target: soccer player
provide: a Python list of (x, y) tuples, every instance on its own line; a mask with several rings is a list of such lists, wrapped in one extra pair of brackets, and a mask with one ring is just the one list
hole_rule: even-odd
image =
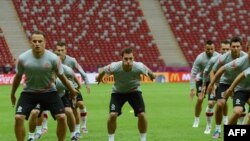
[[(71, 141), (77, 141), (77, 136), (75, 130), (75, 118), (71, 106), (72, 108), (72, 100), (66, 92), (68, 91), (67, 89), (57, 77), (55, 84), (56, 83), (57, 94), (60, 96), (65, 108), (65, 113), (67, 117), (67, 122), (69, 127), (70, 133)], [(38, 123), (36, 127), (37, 132), (36, 130), (35, 137), (34, 134), (35, 130), (36, 120), (42, 110), (38, 107), (37, 106), (35, 110), (32, 110), (29, 122), (29, 129), (30, 131), (28, 140), (29, 139), (40, 139), (42, 135), (42, 128), (41, 126), (42, 122)], [(65, 75), (71, 86), (77, 89), (81, 87), (81, 85), (79, 81), (76, 77), (74, 72), (71, 68), (67, 66), (62, 64), (63, 70)], [(42, 120), (42, 116), (38, 118), (41, 122)]]
[[(207, 122), (206, 129), (205, 128), (204, 134), (210, 134), (212, 126), (212, 120), (213, 112), (213, 108), (216, 102), (214, 95), (210, 94), (208, 94), (208, 105), (206, 109)], [(205, 94), (206, 88), (206, 87), (209, 83), (210, 77), (209, 77), (210, 75), (209, 74), (212, 69), (213, 66), (218, 59), (220, 55), (218, 55), (213, 57), (212, 57), (207, 64), (203, 72), (203, 76), (202, 81), (203, 79), (202, 89), (201, 93)], [(220, 53), (223, 54), (224, 54), (229, 51), (230, 46), (230, 42), (227, 40), (222, 40), (220, 44)], [(224, 118), (225, 122), (227, 123), (228, 120), (227, 115), (227, 105), (226, 105), (223, 110)], [(212, 75), (211, 78), (212, 80)]]
[[(227, 99), (233, 93), (234, 93), (233, 98), (233, 113), (230, 118), (228, 124), (231, 125), (236, 125), (238, 120), (243, 112), (245, 104), (250, 100), (250, 77), (250, 67), (249, 69), (250, 63), (250, 58), (249, 60), (250, 54), (250, 48), (248, 52), (249, 53), (248, 56), (244, 57), (242, 57), (230, 63), (225, 65), (225, 66), (226, 71), (237, 71), (237, 74), (241, 71), (244, 71), (240, 73), (232, 83), (230, 87), (228, 88), (224, 94), (224, 98)], [(249, 120), (249, 118), (247, 124), (250, 125)]]
[(14, 107), (16, 103), (16, 98), (15, 94), (18, 87), (21, 81), (23, 75), (25, 75), (24, 87), (19, 98), (18, 102), (16, 106), (15, 125), (15, 133), (17, 141), (24, 141), (25, 137), (25, 131), (24, 120), (28, 118), (32, 109), (34, 109), (37, 104), (40, 104), (41, 108), (46, 110), (50, 110), (52, 115), (57, 121), (57, 135), (58, 141), (64, 141), (66, 134), (66, 123), (63, 103), (60, 98), (57, 94), (56, 89), (54, 82), (55, 75), (57, 75), (64, 85), (70, 90), (72, 97), (73, 97), (78, 93), (68, 82), (63, 72), (60, 59), (53, 53), (45, 49), (46, 42), (46, 38), (44, 33), (40, 31), (34, 31), (31, 36), (31, 48), (23, 53), (18, 57), (16, 68), (16, 74), (14, 78), (12, 87), (11, 92), (11, 102)]
[(233, 37), (230, 41), (230, 52), (227, 53), (219, 57), (219, 58), (216, 63), (215, 63), (211, 72), (211, 73), (215, 73), (214, 77), (212, 78), (210, 83), (208, 87), (208, 92), (212, 93), (211, 92), (213, 88), (212, 88), (215, 82), (220, 78), (218, 88), (216, 93), (216, 98), (217, 102), (215, 115), (216, 117), (216, 127), (215, 131), (213, 135), (213, 138), (220, 138), (221, 131), (222, 113), (225, 103), (223, 96), (224, 92), (228, 89), (236, 75), (228, 72), (225, 72), (225, 69), (223, 65), (224, 65), (236, 59), (245, 55), (246, 55), (246, 53), (242, 51), (241, 52), (242, 44), (241, 38), (237, 37)]
[[(193, 127), (198, 127), (199, 125), (199, 120), (200, 114), (202, 110), (202, 105), (204, 98), (204, 93), (201, 92), (202, 86), (202, 80), (203, 72), (208, 62), (212, 57), (220, 55), (219, 54), (219, 53), (213, 50), (215, 50), (214, 42), (210, 40), (207, 40), (205, 44), (204, 51), (197, 56), (195, 60), (191, 70), (190, 89), (190, 95), (191, 101), (194, 97), (195, 93), (195, 85), (196, 87), (196, 94), (198, 98), (197, 99), (195, 107), (195, 117), (192, 128)], [(196, 79), (197, 76), (197, 81)], [(211, 111), (210, 108), (209, 110)]]
[[(66, 44), (66, 43), (61, 41), (56, 44), (56, 49), (57, 53), (59, 53), (63, 64), (64, 64), (70, 67), (74, 70), (76, 70), (78, 71), (85, 82), (87, 93), (90, 93), (90, 90), (89, 81), (86, 74), (82, 68), (78, 63), (75, 58), (71, 57), (67, 55)], [(76, 108), (73, 108), (73, 110), (76, 120), (76, 128), (77, 134), (79, 138), (81, 137), (80, 130), (80, 120), (81, 118), (82, 126), (82, 132), (84, 133), (88, 133), (87, 126), (87, 111), (86, 106), (83, 101), (83, 97), (82, 97), (81, 93), (78, 93), (77, 97), (77, 101)], [(78, 108), (80, 109), (80, 114), (78, 109)]]
[(121, 113), (123, 105), (127, 102), (130, 104), (134, 111), (135, 116), (138, 117), (138, 127), (140, 134), (140, 141), (146, 141), (147, 123), (145, 112), (145, 106), (140, 86), (140, 75), (142, 74), (150, 77), (152, 81), (155, 77), (155, 76), (150, 69), (146, 67), (143, 63), (134, 61), (134, 57), (132, 48), (124, 48), (121, 53), (122, 61), (114, 62), (108, 65), (103, 68), (101, 68), (99, 73), (96, 77), (96, 81), (99, 83), (102, 82), (102, 79), (105, 74), (112, 75), (114, 76), (114, 84), (112, 90), (111, 98), (109, 106), (109, 117), (107, 122), (108, 134), (108, 141), (114, 141), (115, 132), (117, 127), (117, 121), (116, 123), (117, 118)]

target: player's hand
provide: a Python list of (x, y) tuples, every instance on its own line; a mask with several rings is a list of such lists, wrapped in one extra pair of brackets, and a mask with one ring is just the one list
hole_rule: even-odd
[(193, 89), (191, 89), (190, 92), (190, 100), (193, 100), (195, 94), (195, 90)]
[(14, 107), (16, 102), (16, 96), (13, 94), (11, 94), (11, 99), (12, 107)]
[(79, 92), (75, 89), (72, 90), (74, 91), (70, 91), (70, 96), (72, 99), (76, 97)]
[(86, 90), (89, 95), (90, 93), (90, 87), (88, 86), (86, 86)]
[(101, 78), (98, 74), (95, 79), (96, 79), (96, 83), (97, 81), (99, 85), (102, 81), (103, 83), (102, 76)]
[(201, 89), (201, 93), (205, 95), (206, 93), (206, 86), (204, 84)]
[(207, 88), (207, 93), (212, 93), (213, 89), (214, 89), (213, 85), (210, 84), (212, 83), (210, 83)]

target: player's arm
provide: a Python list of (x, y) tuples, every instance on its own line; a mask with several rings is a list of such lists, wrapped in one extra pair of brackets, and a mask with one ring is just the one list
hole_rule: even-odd
[(16, 100), (15, 94), (18, 87), (19, 87), (22, 77), (22, 75), (20, 75), (16, 74), (13, 81), (11, 92), (11, 98), (12, 106), (15, 106)]
[(222, 68), (221, 66), (217, 72), (216, 72), (214, 76), (211, 80), (207, 90), (208, 90), (208, 93), (211, 93), (213, 89), (213, 87), (215, 83), (221, 76), (226, 70), (224, 66), (222, 66)]
[(155, 75), (148, 67), (144, 65), (144, 66), (146, 70), (146, 74), (147, 73), (146, 75), (151, 79), (152, 82), (154, 80), (156, 76)]
[(224, 98), (227, 98), (232, 95), (232, 93), (234, 89), (239, 83), (241, 81), (246, 78), (244, 72), (243, 72), (239, 74), (235, 79), (228, 89), (226, 91), (224, 95)]
[(196, 76), (199, 72), (200, 68), (199, 65), (200, 63), (199, 58), (196, 58), (196, 59), (192, 67), (191, 72), (191, 76), (189, 84), (190, 82), (190, 99), (193, 100), (195, 94), (196, 80)]
[(58, 75), (59, 80), (60, 79), (64, 86), (66, 86), (68, 90), (69, 90), (72, 97), (76, 96), (77, 94), (77, 90), (76, 90), (71, 86), (66, 77), (64, 74), (59, 74), (61, 75)]
[(74, 83), (75, 81), (78, 87), (77, 88), (78, 90), (81, 89), (81, 84), (79, 80), (77, 78), (75, 74), (73, 74), (73, 77)]

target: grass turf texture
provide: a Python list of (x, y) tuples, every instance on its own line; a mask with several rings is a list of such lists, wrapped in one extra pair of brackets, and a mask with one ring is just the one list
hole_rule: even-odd
[[(182, 141), (212, 141), (212, 134), (214, 131), (214, 117), (213, 120), (213, 129), (210, 135), (206, 135), (203, 133), (206, 125), (205, 108), (207, 104), (207, 98), (203, 104), (203, 108), (200, 120), (200, 124), (198, 128), (192, 128), (192, 124), (194, 117), (194, 107), (196, 99), (194, 101), (190, 101), (189, 96), (189, 83), (167, 83), (163, 84), (142, 84), (143, 95), (146, 106), (146, 111), (148, 122), (148, 126), (147, 141), (165, 141), (169, 140)], [(87, 94), (84, 86), (81, 90), (86, 103), (88, 114), (88, 120), (87, 125), (89, 132), (88, 134), (84, 134), (81, 140), (88, 141), (107, 141), (107, 134), (106, 123), (108, 115), (108, 107), (112, 84), (101, 84), (99, 85), (91, 85), (91, 94)], [(11, 106), (10, 95), (11, 86), (0, 86), (0, 139), (6, 141), (15, 141), (14, 126), (14, 115), (15, 109)], [(115, 136), (116, 141), (139, 141), (139, 135), (137, 127), (137, 120), (131, 111), (130, 105), (126, 103), (123, 108), (122, 114), (118, 119), (117, 124), (117, 128)], [(49, 127), (48, 133), (42, 136), (40, 140), (43, 141), (56, 141), (56, 123), (49, 114), (48, 128)], [(230, 110), (228, 115), (230, 116), (232, 108), (232, 103), (231, 100), (228, 101)], [(28, 122), (25, 120), (26, 132), (26, 140), (28, 135)], [(19, 97), (21, 86), (20, 86), (16, 94), (17, 98)], [(67, 135), (66, 140), (69, 140), (69, 130), (67, 130)], [(222, 137), (218, 140), (223, 140), (223, 134)]]

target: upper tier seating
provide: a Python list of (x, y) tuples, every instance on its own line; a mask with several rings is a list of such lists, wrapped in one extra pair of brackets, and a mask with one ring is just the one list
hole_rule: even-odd
[(216, 49), (219, 50), (219, 42), (222, 40), (229, 39), (235, 36), (241, 36), (243, 39), (243, 45), (245, 45), (246, 40), (249, 39), (250, 32), (249, 28), (250, 16), (250, 7), (248, 6), (250, 3), (249, 1), (232, 1), (220, 0), (222, 1), (214, 0), (210, 0), (180, 1), (164, 0), (160, 0), (161, 5), (166, 17), (179, 44), (186, 58), (190, 64), (192, 64), (197, 55), (203, 51), (204, 43), (206, 40), (211, 39), (216, 42)]
[(84, 69), (85, 71), (92, 72), (96, 72), (98, 67), (101, 67), (114, 61), (120, 61), (119, 51), (125, 47), (131, 47), (135, 48), (135, 60), (144, 62), (144, 63), (153, 70), (155, 70), (160, 66), (165, 66), (149, 29), (139, 5), (138, 1), (118, 0), (63, 0), (48, 0), (44, 1), (40, 0), (29, 0), (23, 1), (17, 0), (13, 0), (16, 9), (28, 38), (30, 36), (31, 32), (37, 29), (44, 31), (47, 35), (47, 48), (53, 49), (57, 41), (64, 40), (68, 45), (68, 54), (75, 57)]
[(0, 67), (2, 67), (6, 65), (7, 64), (12, 65), (10, 66), (14, 66), (14, 61), (13, 57), (10, 52), (9, 48), (5, 39), (2, 29), (0, 27)]

